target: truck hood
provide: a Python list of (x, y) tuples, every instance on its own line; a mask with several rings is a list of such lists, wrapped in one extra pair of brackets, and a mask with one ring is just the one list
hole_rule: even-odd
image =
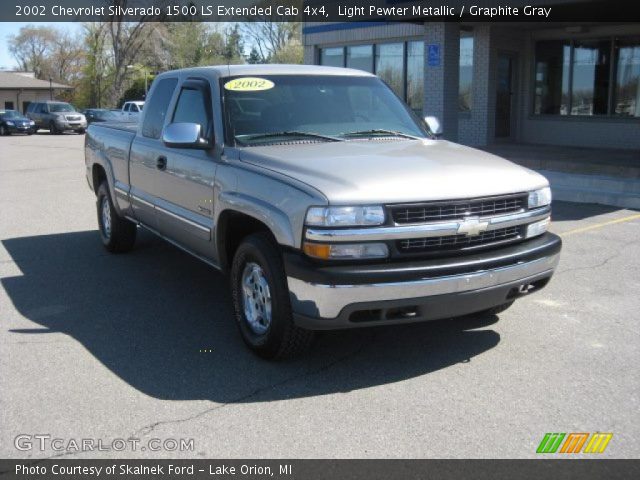
[(378, 140), (276, 145), (243, 148), (240, 153), (241, 160), (259, 167), (275, 171), (303, 182), (322, 192), (332, 204), (398, 203), (467, 198), (505, 194), (533, 190), (549, 184), (542, 175), (491, 154), (479, 150), (442, 140)]

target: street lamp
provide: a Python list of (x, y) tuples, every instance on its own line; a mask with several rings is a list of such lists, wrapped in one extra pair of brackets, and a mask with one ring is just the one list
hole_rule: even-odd
[[(144, 99), (146, 100), (147, 95), (148, 91), (148, 73), (147, 68), (143, 68), (144, 72), (145, 87), (144, 88)], [(142, 68), (135, 65), (127, 65), (126, 69)]]
[(50, 96), (50, 100), (53, 100), (53, 94), (52, 79), (53, 78), (49, 77), (49, 82), (50, 86), (49, 90)]

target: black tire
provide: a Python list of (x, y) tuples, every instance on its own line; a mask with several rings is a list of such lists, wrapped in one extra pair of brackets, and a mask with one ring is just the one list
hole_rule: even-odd
[(514, 304), (513, 300), (506, 303), (487, 309), (479, 313), (489, 315), (497, 315), (505, 311), (509, 308)]
[(52, 120), (49, 124), (49, 128), (50, 134), (57, 135), (61, 134), (62, 132), (58, 129), (53, 121)]
[[(129, 251), (133, 248), (135, 242), (137, 229), (136, 225), (125, 218), (119, 216), (116, 211), (110, 196), (107, 182), (105, 181), (100, 185), (97, 195), (97, 213), (100, 237), (105, 248), (112, 253), (121, 253)], [(105, 207), (105, 202), (109, 210), (109, 223), (108, 227), (104, 226), (107, 219), (104, 218), (103, 211)]]
[(4, 136), (9, 134), (8, 130), (5, 125), (0, 125), (0, 136)]
[(85, 129), (83, 128), (79, 128), (81, 129), (77, 129), (76, 132), (78, 134), (83, 134), (85, 133)]
[[(247, 236), (236, 251), (231, 268), (230, 277), (232, 299), (236, 322), (243, 340), (250, 349), (263, 358), (270, 359), (291, 358), (301, 354), (309, 348), (314, 338), (314, 332), (297, 327), (293, 321), (288, 288), (281, 255), (275, 241), (270, 234), (262, 232)], [(245, 313), (245, 299), (243, 291), (243, 274), (246, 268), (251, 268), (251, 264), (259, 266), (267, 282), (270, 295), (271, 319), (264, 333), (258, 333), (251, 325)]]

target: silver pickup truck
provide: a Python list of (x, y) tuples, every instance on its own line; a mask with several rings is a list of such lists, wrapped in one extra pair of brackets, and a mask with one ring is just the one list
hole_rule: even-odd
[(266, 358), (293, 356), (308, 347), (316, 330), (397, 324), (454, 317), (477, 312), (501, 312), (517, 298), (547, 285), (558, 262), (562, 241), (549, 231), (551, 194), (545, 177), (492, 155), (443, 140), (434, 118), (420, 119), (376, 76), (357, 70), (312, 66), (249, 65), (194, 68), (163, 73), (155, 79), (138, 125), (94, 123), (89, 129), (85, 145), (87, 179), (96, 196), (100, 238), (110, 252), (124, 252), (134, 247), (137, 225), (148, 229), (228, 275), (236, 321), (243, 339), (253, 351)]

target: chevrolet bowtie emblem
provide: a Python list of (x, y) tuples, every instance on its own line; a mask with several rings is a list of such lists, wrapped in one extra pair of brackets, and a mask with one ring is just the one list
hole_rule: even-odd
[(457, 234), (465, 234), (469, 236), (476, 236), (487, 230), (489, 223), (486, 221), (480, 221), (478, 217), (468, 217), (459, 223)]

